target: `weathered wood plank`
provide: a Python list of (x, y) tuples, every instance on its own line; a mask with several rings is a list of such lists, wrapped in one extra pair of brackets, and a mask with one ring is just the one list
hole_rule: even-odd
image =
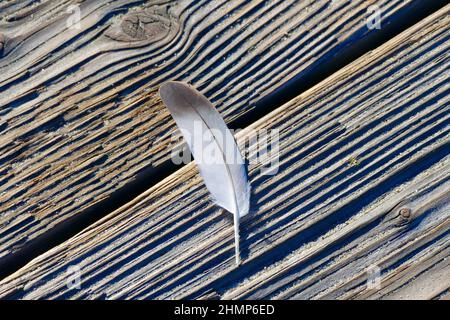
[[(426, 298), (430, 299), (449, 285), (447, 280), (437, 283), (430, 281), (425, 285), (421, 283), (413, 283), (422, 272), (429, 272), (429, 280), (442, 272), (448, 264), (445, 260), (449, 255), (449, 226), (450, 222), (448, 213), (449, 183), (435, 172), (422, 181), (417, 179), (401, 195), (408, 194), (413, 195), (414, 200), (402, 197), (402, 203), (387, 211), (384, 204), (371, 210), (371, 213), (377, 212), (378, 220), (358, 226), (365, 232), (359, 232), (355, 225), (349, 228), (355, 234), (342, 234), (339, 243), (330, 243), (331, 247), (321, 252), (312, 247), (307, 254), (314, 256), (314, 262), (306, 265), (302, 259), (291, 259), (262, 277), (262, 281), (254, 288), (250, 287), (251, 283), (229, 292), (227, 296), (236, 298), (243, 295), (250, 297), (267, 297), (281, 299), (347, 299), (398, 298), (409, 299)], [(379, 287), (367, 283), (370, 278), (370, 271), (379, 268)], [(412, 211), (412, 216), (405, 218), (399, 213), (402, 207)], [(426, 191), (418, 194), (414, 188), (418, 188)], [(444, 203), (434, 203), (441, 196)], [(398, 194), (390, 201), (399, 199)], [(297, 256), (306, 254), (298, 251)], [(432, 290), (438, 290), (431, 295)]]
[[(209, 297), (238, 298), (378, 298), (406, 294), (412, 277), (440, 277), (439, 272), (448, 268), (449, 243), (450, 125), (449, 101), (450, 5), (276, 110), (237, 135), (241, 146), (254, 130), (280, 129), (280, 164), (278, 173), (271, 177), (260, 172), (264, 163), (250, 164), (249, 174), (253, 190), (251, 217), (241, 225), (243, 264), (237, 268), (234, 264), (233, 226), (228, 216), (212, 204), (193, 163), (188, 165), (150, 189), (132, 202), (112, 213), (88, 229), (37, 258), (0, 283), (0, 296), (19, 298), (181, 298)], [(374, 263), (380, 268), (382, 289), (367, 293), (365, 284), (367, 267)], [(67, 268), (77, 265), (82, 273), (80, 289), (67, 287)], [(445, 282), (436, 292), (425, 288), (423, 297), (445, 296)], [(266, 146), (249, 145), (250, 156)]]
[[(349, 44), (364, 40), (370, 32), (366, 26), (367, 8), (376, 1), (363, 0), (341, 1), (248, 1), (236, 0), (194, 1), (190, 0), (170, 1), (159, 0), (147, 1), (85, 1), (54, 0), (48, 1), (7, 1), (0, 4), (0, 93), (0, 260), (21, 252), (32, 241), (54, 229), (58, 225), (106, 198), (129, 182), (145, 168), (158, 166), (168, 159), (171, 150), (170, 137), (174, 129), (174, 123), (156, 96), (156, 89), (163, 80), (176, 79), (191, 82), (211, 99), (229, 122), (253, 110), (256, 103), (278, 89), (295, 76), (311, 75), (323, 61), (341, 52)], [(382, 25), (404, 10), (413, 8), (422, 1), (387, 0), (376, 2), (382, 10)], [(67, 27), (67, 19), (72, 16), (67, 10), (72, 4), (79, 4), (81, 17), (80, 29)]]

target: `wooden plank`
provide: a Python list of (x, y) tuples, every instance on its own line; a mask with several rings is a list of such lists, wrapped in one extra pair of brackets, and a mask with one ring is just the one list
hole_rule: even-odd
[[(450, 223), (448, 212), (449, 184), (440, 185), (439, 177), (435, 175), (436, 180), (422, 187), (425, 191), (413, 200), (403, 198), (402, 204), (387, 212), (384, 217), (371, 225), (363, 225), (369, 232), (350, 237), (351, 241), (344, 241), (344, 245), (328, 255), (319, 254), (314, 263), (306, 267), (302, 266), (302, 262), (291, 261), (284, 269), (279, 266), (280, 274), (274, 274), (255, 290), (229, 292), (231, 296), (238, 293), (255, 296), (268, 294), (271, 298), (284, 299), (430, 299), (448, 287), (448, 281), (436, 282), (437, 278), (444, 278), (443, 273), (448, 266), (450, 237), (448, 232)], [(399, 213), (402, 207), (407, 207), (414, 213), (415, 217), (406, 219)], [(380, 278), (372, 280), (371, 271), (378, 270)], [(414, 194), (416, 190), (408, 189), (409, 194)], [(315, 271), (310, 276), (305, 273)], [(419, 282), (415, 277), (422, 277)], [(379, 280), (379, 286), (375, 285)]]
[[(30, 248), (31, 243), (55, 230), (57, 226), (105, 199), (131, 181), (145, 168), (158, 167), (169, 158), (172, 146), (169, 139), (174, 131), (174, 123), (156, 95), (158, 85), (169, 78), (192, 82), (215, 103), (228, 123), (254, 110), (256, 103), (279, 89), (294, 77), (311, 75), (323, 61), (340, 53), (349, 45), (363, 41), (371, 33), (366, 26), (367, 10), (374, 1), (359, 0), (345, 1), (300, 1), (184, 0), (174, 1), (156, 0), (143, 2), (127, 0), (111, 1), (15, 1), (0, 4), (0, 93), (0, 260), (18, 256), (24, 251), (40, 251), (41, 244)], [(413, 9), (422, 1), (386, 0), (376, 2), (382, 10), (382, 26), (402, 12)], [(67, 22), (74, 10), (68, 12), (69, 5), (79, 4), (81, 19), (80, 28), (68, 27)]]
[(421, 270), (420, 274), (416, 274), (414, 278), (409, 275), (403, 275), (408, 278), (408, 282), (400, 283), (403, 285), (397, 287), (388, 294), (384, 293), (388, 290), (384, 290), (383, 294), (385, 299), (420, 299), (424, 300), (433, 299), (441, 296), (443, 292), (447, 292), (450, 288), (450, 282), (449, 278), (450, 270), (450, 262), (448, 261), (449, 251), (447, 249), (447, 256), (439, 262), (425, 270)]
[[(241, 241), (243, 265), (236, 267), (234, 263), (233, 226), (229, 216), (212, 204), (193, 163), (188, 165), (81, 233), (37, 258), (0, 283), (0, 298), (152, 298), (281, 298), (369, 297), (365, 289), (367, 267), (375, 263), (381, 270), (382, 297), (388, 297), (409, 281), (410, 275), (431, 273), (436, 265), (447, 268), (449, 237), (449, 133), (450, 129), (449, 94), (450, 40), (447, 32), (450, 22), (450, 5), (441, 10), (240, 132), (237, 137), (242, 147), (255, 130), (278, 129), (280, 133), (280, 160), (278, 173), (272, 176), (263, 174), (264, 163), (252, 163), (248, 169), (252, 187), (252, 215), (242, 224)], [(76, 265), (80, 270), (80, 288), (67, 287), (67, 269)], [(251, 157), (266, 145), (250, 144), (248, 151)]]

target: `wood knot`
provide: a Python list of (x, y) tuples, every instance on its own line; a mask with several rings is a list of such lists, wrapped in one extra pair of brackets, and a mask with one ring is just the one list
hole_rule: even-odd
[(0, 56), (2, 56), (4, 48), (6, 42), (6, 38), (3, 33), (0, 33)]
[(411, 210), (408, 208), (403, 208), (401, 209), (400, 209), (399, 213), (402, 218), (406, 219), (410, 219), (411, 217)]
[(124, 42), (159, 41), (165, 38), (178, 27), (178, 23), (174, 17), (170, 17), (167, 11), (155, 11), (151, 12), (147, 11), (140, 11), (136, 12), (131, 12), (125, 15), (119, 24), (114, 25), (107, 31), (105, 35), (110, 38), (117, 41)]
[(152, 15), (148, 16), (141, 14), (135, 14), (127, 16), (122, 22), (121, 27), (124, 33), (137, 40), (143, 40), (151, 38), (154, 38), (158, 35), (162, 34), (166, 34), (170, 27), (170, 23), (160, 16), (156, 15)]
[(399, 211), (399, 217), (398, 221), (397, 226), (401, 227), (402, 226), (408, 225), (412, 220), (413, 219), (413, 215), (411, 210), (412, 209), (404, 207), (406, 208), (401, 208)]

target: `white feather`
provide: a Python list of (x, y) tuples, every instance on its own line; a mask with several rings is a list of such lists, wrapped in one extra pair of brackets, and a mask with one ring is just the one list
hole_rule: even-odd
[(206, 186), (216, 204), (234, 214), (236, 258), (236, 263), (240, 264), (239, 251), (239, 220), (249, 212), (250, 189), (243, 159), (232, 134), (219, 113), (207, 98), (187, 84), (180, 82), (167, 82), (160, 87), (160, 96), (167, 107), (184, 137), (189, 147)]

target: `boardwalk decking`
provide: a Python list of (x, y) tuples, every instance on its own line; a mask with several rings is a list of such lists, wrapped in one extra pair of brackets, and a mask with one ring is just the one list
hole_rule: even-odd
[[(279, 106), (269, 99), (295, 78), (294, 89), (315, 76), (321, 68), (352, 46), (364, 43), (369, 37), (386, 31), (366, 28), (373, 1), (244, 1), (240, 0), (226, 1), (85, 1), (80, 4), (80, 29), (67, 27), (76, 1), (58, 0), (37, 3), (33, 1), (9, 1), (0, 5), (0, 30), (4, 40), (0, 64), (0, 266), (4, 269), (21, 256), (31, 256), (43, 250), (49, 238), (67, 238), (77, 224), (86, 226), (158, 182), (160, 173), (166, 170), (173, 144), (170, 140), (175, 125), (156, 94), (159, 84), (166, 80), (176, 79), (192, 83), (215, 103), (227, 122), (241, 121), (245, 126), (250, 125), (255, 113), (264, 115)], [(376, 2), (382, 10), (382, 23), (386, 29), (404, 13), (412, 20), (411, 12), (420, 11), (421, 1), (386, 0)], [(140, 175), (145, 184), (120, 192)]]
[[(229, 215), (213, 205), (193, 163), (184, 166), (137, 197), (69, 239), (49, 250), (0, 282), (0, 298), (50, 298), (145, 299), (214, 298), (237, 299), (260, 298), (285, 299), (446, 298), (450, 287), (449, 272), (450, 177), (449, 48), (450, 6), (446, 6), (282, 105), (269, 107), (273, 110), (237, 134), (242, 147), (255, 129), (278, 129), (280, 133), (280, 168), (274, 176), (263, 175), (260, 164), (250, 164), (249, 175), (253, 190), (251, 215), (241, 225), (242, 266), (234, 266), (233, 227)], [(75, 214), (131, 179), (134, 173), (151, 163), (156, 166), (169, 156), (167, 142), (174, 125), (155, 94), (158, 82), (174, 77), (192, 82), (215, 102), (228, 122), (249, 112), (254, 103), (308, 68), (358, 33), (367, 1), (352, 1), (351, 5), (333, 8), (328, 0), (309, 6), (304, 2), (269, 2), (274, 6), (253, 7), (237, 0), (238, 13), (226, 17), (231, 22), (217, 22), (226, 16), (210, 14), (207, 19), (199, 19), (206, 7), (188, 2), (177, 2), (179, 24), (183, 28), (159, 48), (136, 41), (135, 56), (100, 36), (80, 50), (98, 46), (95, 41), (103, 41), (109, 58), (98, 56), (106, 65), (97, 70), (74, 71), (74, 77), (91, 72), (79, 85), (85, 87), (87, 80), (96, 83), (84, 90), (68, 86), (69, 78), (54, 84), (55, 88), (66, 83), (68, 91), (60, 90), (55, 94), (49, 89), (35, 97), (24, 83), (20, 85), (23, 95), (10, 94), (5, 116), (11, 119), (0, 137), (7, 147), (9, 138), (33, 129), (30, 123), (39, 127), (27, 142), (30, 160), (26, 168), (4, 177), (7, 199), (2, 208), (14, 208), (13, 213), (4, 212), (1, 237), (4, 255), (14, 254), (13, 246), (46, 232), (59, 221)], [(241, 15), (251, 20), (250, 13), (264, 17), (285, 7), (290, 8), (269, 26), (255, 19), (255, 28), (261, 36), (267, 26), (267, 40), (246, 39), (240, 48), (233, 48), (231, 61), (222, 63), (224, 52), (214, 52), (214, 45), (224, 46), (227, 32), (216, 33), (221, 40), (210, 41), (208, 36), (196, 38), (184, 28), (207, 28), (215, 36), (214, 29), (229, 26)], [(330, 29), (330, 48), (325, 37), (309, 44), (300, 31), (291, 31), (300, 16), (318, 19), (317, 28), (349, 28), (339, 38)], [(149, 73), (148, 67), (167, 50), (166, 46), (184, 46), (184, 57)], [(61, 116), (60, 126), (71, 132), (85, 125), (75, 140), (52, 137), (43, 119), (57, 119)], [(115, 58), (132, 75), (121, 84), (110, 88), (114, 74), (106, 72)], [(82, 272), (81, 289), (67, 288), (67, 267), (77, 265)], [(273, 45), (274, 58), (264, 55), (256, 62), (245, 56), (256, 43), (261, 51)], [(54, 198), (55, 205), (45, 205), (31, 215), (29, 206), (38, 206), (39, 202), (20, 199), (31, 199), (29, 192), (36, 192), (44, 203)], [(367, 288), (368, 269), (380, 271), (380, 288)], [(297, 53), (287, 63), (282, 54), (294, 49), (289, 39), (297, 34), (301, 40)], [(394, 13), (408, 5), (408, 1), (389, 1), (389, 12)], [(26, 178), (20, 188), (14, 184), (21, 176), (40, 180), (31, 191)], [(13, 100), (31, 94), (34, 98), (27, 103), (13, 108)], [(261, 63), (259, 76), (248, 73), (256, 63)], [(249, 145), (249, 156), (258, 152), (259, 145)], [(244, 33), (234, 30), (227, 36), (245, 37)], [(22, 148), (18, 144), (9, 152), (10, 158)], [(319, 55), (307, 47), (318, 49), (320, 43), (325, 50)], [(230, 90), (220, 85), (229, 82), (237, 84)], [(61, 172), (55, 171), (54, 163), (61, 163)], [(225, 6), (232, 11), (232, 0)], [(100, 33), (101, 27), (88, 31)], [(240, 49), (245, 58), (238, 58)], [(45, 165), (52, 169), (45, 174)], [(142, 58), (141, 64), (131, 65)]]

